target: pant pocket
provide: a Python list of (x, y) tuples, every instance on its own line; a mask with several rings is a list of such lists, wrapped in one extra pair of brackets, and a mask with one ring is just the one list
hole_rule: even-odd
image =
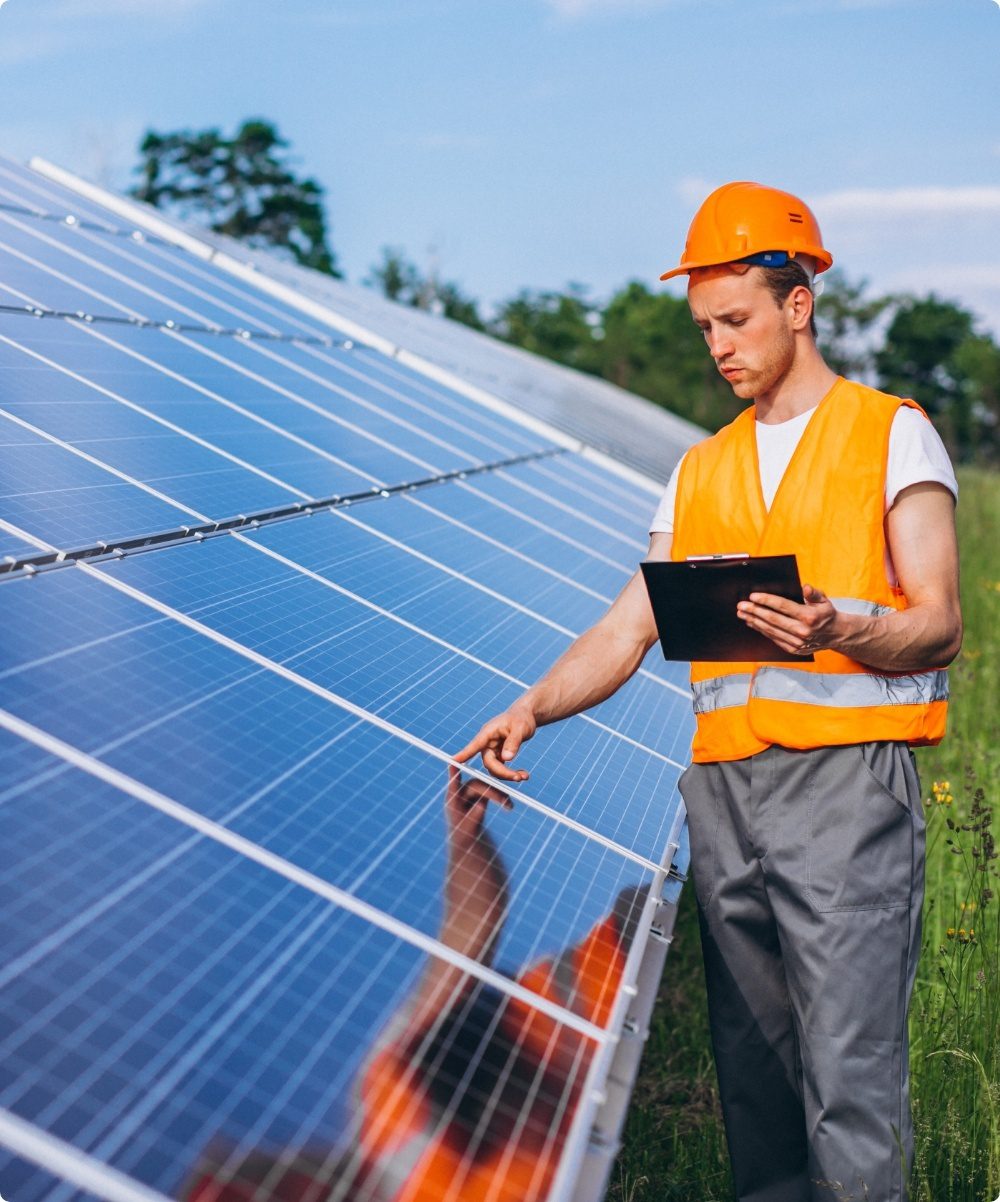
[(691, 764), (679, 778), (678, 787), (685, 803), (691, 852), (692, 881), (698, 903), (703, 909), (708, 906), (715, 889), (717, 845), (720, 809), (714, 778), (717, 769), (712, 764)]
[(869, 744), (830, 748), (817, 761), (811, 778), (807, 892), (816, 911), (825, 912), (908, 906), (913, 882), (914, 818), (911, 811), (904, 760), (906, 750), (890, 744)]

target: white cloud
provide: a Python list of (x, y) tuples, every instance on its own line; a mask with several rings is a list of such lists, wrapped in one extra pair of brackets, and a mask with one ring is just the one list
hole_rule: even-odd
[(902, 8), (927, 7), (931, 0), (782, 0), (771, 8), (771, 12), (784, 15), (793, 14), (799, 17), (827, 13), (853, 13), (893, 8)]
[(592, 15), (605, 14), (617, 14), (621, 15), (647, 12), (666, 7), (678, 0), (545, 0), (546, 4), (557, 17), (566, 20), (578, 20)]
[(686, 176), (676, 183), (674, 190), (677, 196), (686, 206), (690, 206), (693, 210), (702, 203), (713, 190), (720, 185), (716, 182), (711, 182), (701, 177), (691, 176)]
[(215, 4), (218, 0), (165, 0), (155, 4), (149, 0), (59, 0), (49, 8), (50, 19), (84, 19), (140, 16), (146, 19), (171, 19), (191, 14)]
[(973, 312), (994, 338), (1000, 338), (1000, 262), (963, 265), (950, 263), (938, 264), (932, 263), (888, 272), (879, 278), (880, 292), (910, 292), (922, 296), (932, 292), (939, 297), (954, 301)]
[[(939, 186), (919, 185), (894, 188), (859, 188), (841, 189), (823, 194), (801, 194), (822, 224), (844, 220), (893, 221), (902, 218), (962, 217), (1000, 215), (1000, 185)], [(679, 199), (689, 205), (698, 206), (719, 183), (690, 175), (678, 181), (674, 190)]]
[(916, 186), (885, 189), (867, 188), (845, 189), (809, 198), (810, 205), (820, 219), (862, 218), (866, 220), (895, 220), (903, 217), (1000, 215), (1000, 186), (983, 185), (979, 186)]
[[(26, 18), (39, 16), (40, 5), (18, 0), (12, 8), (10, 22), (4, 15), (4, 24), (0, 32), (0, 67), (10, 67), (59, 57), (71, 52), (79, 53), (97, 45), (106, 35), (108, 26), (97, 27), (99, 22), (141, 19), (145, 25), (155, 23), (160, 26), (187, 19), (226, 0), (57, 0), (53, 0), (44, 7), (44, 23), (27, 24)], [(15, 16), (25, 21), (23, 27), (12, 24)]]
[(39, 60), (56, 57), (73, 49), (76, 44), (74, 38), (64, 31), (48, 30), (40, 30), (36, 32), (20, 33), (10, 36), (5, 33), (0, 37), (0, 66), (11, 67)]
[(465, 11), (466, 0), (424, 0), (419, 4), (402, 5), (395, 0), (325, 0), (323, 5), (315, 4), (309, 10), (296, 13), (293, 17), (299, 24), (337, 29), (361, 29), (397, 26), (416, 23), (425, 24), (430, 20), (450, 18)]

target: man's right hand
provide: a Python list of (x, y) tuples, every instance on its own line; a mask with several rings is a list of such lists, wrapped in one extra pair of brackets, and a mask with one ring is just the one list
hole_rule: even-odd
[(492, 776), (506, 781), (519, 782), (529, 779), (528, 771), (508, 767), (507, 763), (514, 758), (523, 743), (534, 735), (537, 725), (530, 706), (516, 703), (510, 709), (485, 723), (475, 737), (452, 758), (462, 764), (480, 753), (484, 767)]

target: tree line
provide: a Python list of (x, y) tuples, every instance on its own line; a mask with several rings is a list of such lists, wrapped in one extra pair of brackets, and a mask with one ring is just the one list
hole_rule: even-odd
[[(419, 269), (402, 248), (385, 246), (363, 282), (396, 302), (436, 313), (573, 368), (611, 381), (713, 431), (733, 418), (742, 406), (715, 369), (684, 300), (632, 280), (604, 301), (592, 298), (585, 286), (570, 283), (563, 291), (523, 289), (488, 313), (456, 283)], [(871, 296), (866, 281), (853, 281), (835, 269), (823, 276), (825, 287), (816, 305), (820, 348), (834, 370), (917, 400), (931, 414), (955, 461), (1000, 465), (1000, 347), (965, 307), (936, 295), (890, 294)], [(215, 128), (158, 133), (150, 130), (142, 141), (134, 196), (216, 231), (289, 257), (300, 264), (342, 279), (328, 235), (322, 185), (297, 175), (285, 141), (271, 122), (257, 119), (245, 121), (230, 138)]]

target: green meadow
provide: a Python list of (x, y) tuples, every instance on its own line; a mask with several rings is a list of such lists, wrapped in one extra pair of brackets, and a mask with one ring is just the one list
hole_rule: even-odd
[[(1000, 1194), (1000, 889), (993, 811), (1000, 797), (1000, 474), (969, 468), (959, 472), (961, 496), (958, 512), (965, 639), (962, 652), (952, 667), (949, 735), (939, 746), (918, 751), (927, 827), (927, 874), (921, 962), (911, 1008), (911, 1083), (916, 1139), (912, 1202), (993, 1202)], [(674, 938), (609, 1193), (609, 1202), (731, 1202), (732, 1192), (710, 1048), (696, 916), (690, 888), (683, 897)]]

